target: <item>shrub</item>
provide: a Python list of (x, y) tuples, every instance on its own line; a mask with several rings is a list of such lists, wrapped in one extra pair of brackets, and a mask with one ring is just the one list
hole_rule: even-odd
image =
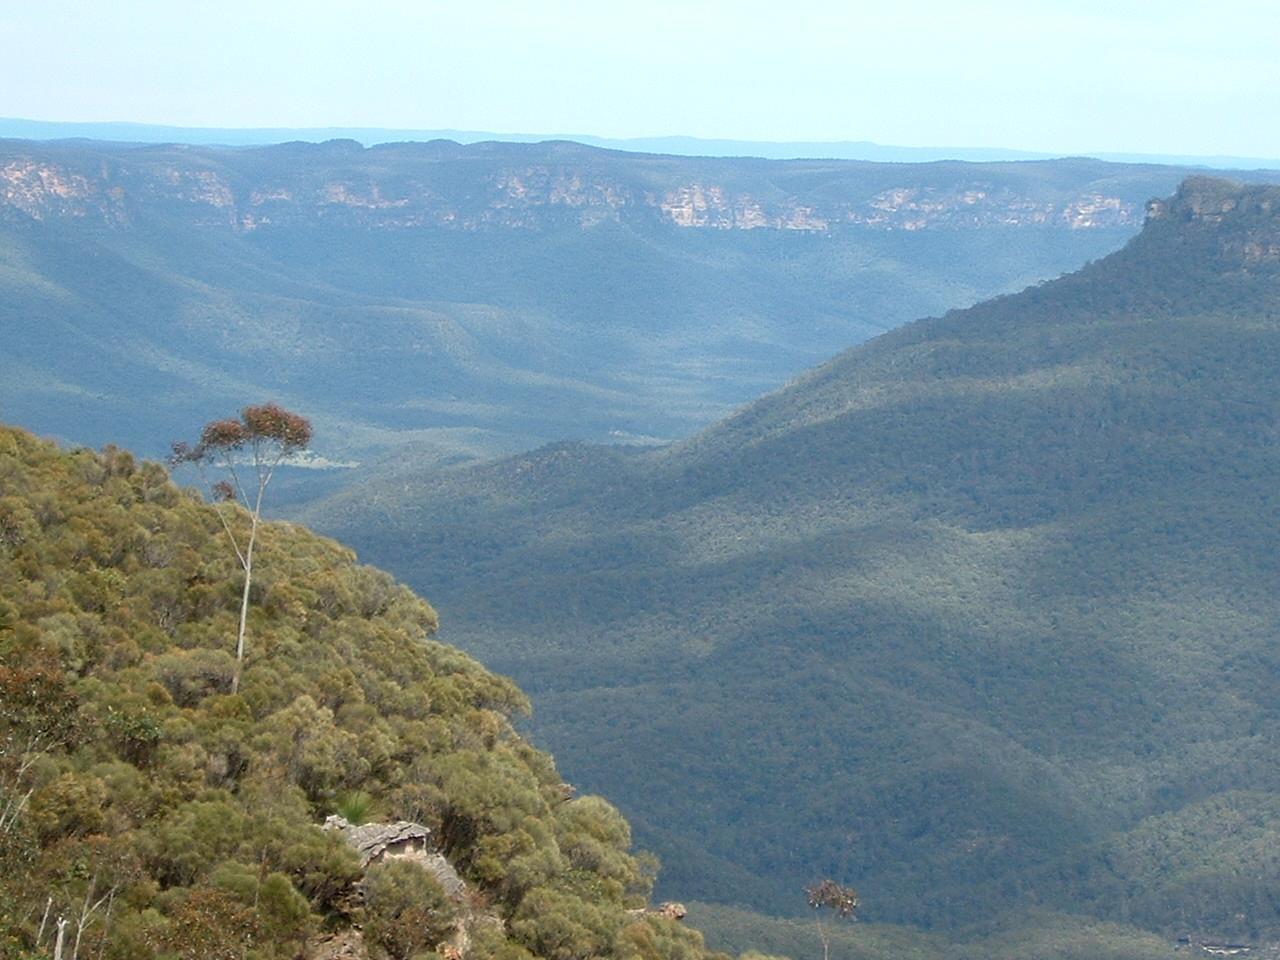
[(451, 933), (457, 921), (457, 908), (449, 899), (438, 882), (419, 866), (409, 861), (392, 861), (376, 865), (370, 869), (365, 880), (366, 914), (365, 932), (366, 940), (382, 949), (394, 960), (409, 960), (415, 953), (433, 948)]

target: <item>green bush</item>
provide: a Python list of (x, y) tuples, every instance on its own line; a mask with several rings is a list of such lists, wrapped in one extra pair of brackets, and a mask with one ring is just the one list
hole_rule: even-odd
[(452, 933), (458, 918), (458, 908), (446, 895), (439, 883), (420, 866), (409, 861), (392, 860), (370, 867), (363, 882), (365, 902), (365, 935), (368, 942), (384, 950), (391, 960), (411, 960), (417, 953), (434, 948)]

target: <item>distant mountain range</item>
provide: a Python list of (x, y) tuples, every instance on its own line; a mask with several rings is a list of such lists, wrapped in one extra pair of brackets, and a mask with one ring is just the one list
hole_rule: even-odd
[(1184, 169), (1077, 160), (989, 164), (909, 164), (685, 158), (606, 151), (574, 143), (406, 143), (367, 148), (351, 140), (246, 148), (0, 140), (0, 414), (75, 443), (121, 442), (153, 456), (211, 414), (269, 396), (312, 414), (328, 461), (366, 461), (412, 445), (422, 462), (510, 453), (557, 439), (654, 443), (683, 437), (854, 342), (913, 319), (1059, 275), (1116, 248), (1140, 228), (1147, 199), (1171, 192)]
[[(449, 638), (519, 680), (536, 702), (535, 732), (575, 781), (613, 797), (664, 860), (666, 888), (690, 897), (777, 912), (801, 908), (800, 887), (815, 876), (837, 876), (863, 891), (865, 917), (955, 931), (989, 922), (1042, 931), (1045, 909), (1116, 924), (1114, 930), (1252, 942), (1280, 940), (1280, 706), (1275, 695), (1280, 676), (1280, 511), (1280, 189), (1193, 178), (1173, 198), (1152, 205), (1146, 228), (1121, 251), (1051, 283), (879, 335), (685, 442), (649, 449), (560, 444), (490, 464), (444, 471), (391, 471), (301, 511), (301, 516), (409, 580), (436, 600)], [(1100, 948), (1042, 956), (1148, 956)]]
[[(446, 129), (415, 129), (348, 127), (300, 128), (210, 128), (118, 122), (56, 122), (0, 117), (0, 138), (44, 140), (89, 139), (105, 141), (237, 146), (260, 146), (293, 141), (320, 142), (333, 139), (352, 139), (366, 146), (388, 143), (444, 139), (466, 144), (490, 141), (525, 143), (566, 140), (612, 150), (670, 155), (778, 159), (836, 159), (881, 162), (932, 162), (946, 160), (983, 162), (1056, 159), (1067, 155), (992, 147), (920, 147), (885, 145), (867, 141), (760, 141), (673, 136), (611, 138), (580, 134), (538, 134)], [(1089, 154), (1091, 158), (1124, 163), (1150, 163), (1241, 170), (1274, 169), (1280, 167), (1280, 158), (1264, 158), (1105, 152)]]

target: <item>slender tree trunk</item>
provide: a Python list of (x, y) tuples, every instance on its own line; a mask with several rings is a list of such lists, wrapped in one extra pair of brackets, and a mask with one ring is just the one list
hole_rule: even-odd
[(109, 933), (111, 919), (114, 902), (114, 887), (108, 901), (101, 934), (99, 941), (99, 947), (97, 957), (101, 960), (107, 944), (107, 937)]
[(52, 904), (53, 896), (48, 896), (46, 904), (36, 939), (37, 948), (43, 938)]
[(251, 530), (244, 557), (244, 580), (237, 641), (236, 658), (236, 666), (232, 684), (232, 693), (237, 694), (243, 666), (243, 661), (252, 572), (254, 550), (264, 491), (270, 475), (263, 475), (259, 468), (259, 481), (256, 500), (251, 517)]
[(54, 960), (63, 960), (63, 953), (66, 927), (68, 923), (66, 919), (59, 917), (57, 923), (56, 939), (54, 949)]
[(77, 928), (72, 951), (71, 960), (77, 960), (79, 948), (84, 928), (87, 922), (90, 902), (96, 882), (96, 875), (93, 881), (92, 879), (86, 893), (84, 903), (77, 919)]
[(253, 556), (256, 537), (257, 519), (255, 515), (251, 522), (251, 531), (245, 556), (243, 588), (237, 639), (236, 658), (236, 666), (232, 684), (232, 694), (237, 693), (242, 670), (252, 574)]

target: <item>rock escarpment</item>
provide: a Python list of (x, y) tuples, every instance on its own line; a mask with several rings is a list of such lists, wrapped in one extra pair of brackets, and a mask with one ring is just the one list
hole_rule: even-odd
[(356, 223), (378, 230), (429, 229), (538, 231), (571, 224), (586, 230), (607, 223), (645, 224), (697, 230), (833, 232), (1025, 227), (1072, 230), (1135, 226), (1141, 221), (1143, 194), (1091, 167), (1050, 186), (1033, 172), (1008, 164), (918, 166), (808, 160), (776, 161), (665, 157), (613, 153), (570, 143), (460, 145), (444, 141), (363, 148), (349, 140), (236, 150), (202, 147), (0, 142), (0, 215), (42, 221), (65, 219), (119, 228), (173, 216), (192, 226), (246, 231), (300, 224)]

